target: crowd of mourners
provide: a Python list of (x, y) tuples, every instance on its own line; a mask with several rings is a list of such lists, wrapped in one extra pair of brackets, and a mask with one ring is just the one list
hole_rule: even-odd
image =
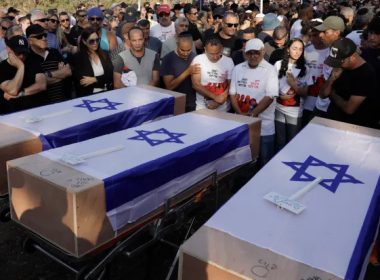
[(0, 8), (0, 115), (119, 88), (140, 85), (149, 85), (179, 92), (186, 94), (186, 112), (205, 108), (256, 117), (262, 119), (261, 134), (260, 160), (263, 165), (289, 141), (315, 116), (327, 118), (379, 129), (380, 34), (380, 12), (378, 0), (355, 1), (351, 0), (316, 1), (312, 2), (284, 1), (265, 2), (261, 12), (257, 2), (246, 0), (221, 2), (179, 3), (174, 5), (146, 3), (140, 7), (117, 2), (108, 7), (101, 5), (91, 8), (82, 3), (73, 11), (41, 10), (37, 8), (26, 13), (14, 7)]

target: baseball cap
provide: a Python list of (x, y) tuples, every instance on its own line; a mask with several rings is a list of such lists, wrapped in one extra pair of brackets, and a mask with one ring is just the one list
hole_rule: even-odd
[(126, 11), (124, 15), (123, 20), (127, 22), (136, 22), (138, 18), (138, 14), (137, 10), (133, 7), (129, 7), (125, 9), (127, 10)]
[(103, 13), (101, 9), (97, 7), (92, 7), (94, 8), (90, 8), (87, 13), (87, 17), (90, 19), (92, 17), (98, 17), (103, 18)]
[(157, 10), (157, 14), (162, 13), (162, 12), (165, 13), (170, 14), (171, 11), (170, 6), (166, 4), (161, 4), (163, 5), (158, 6)]
[(318, 31), (322, 31), (323, 32), (329, 29), (336, 30), (340, 30), (342, 33), (345, 29), (345, 25), (343, 19), (337, 16), (328, 16), (323, 22), (323, 23), (315, 27)]
[(27, 39), (20, 35), (17, 35), (8, 40), (6, 40), (6, 44), (14, 53), (19, 54), (24, 53), (28, 53), (29, 51), (28, 43)]
[(278, 19), (276, 14), (272, 13), (269, 13), (264, 16), (262, 24), (262, 30), (273, 30), (278, 26), (280, 25), (280, 21)]
[(257, 51), (262, 49), (264, 48), (264, 44), (263, 43), (260, 39), (256, 38), (252, 39), (251, 39), (246, 43), (245, 50), (243, 51), (247, 52), (253, 50)]
[(34, 35), (41, 34), (45, 32), (45, 29), (41, 26), (38, 24), (33, 24), (28, 27), (27, 26), (26, 33), (26, 37), (28, 38), (32, 35)]
[(330, 49), (330, 53), (328, 57), (326, 58), (324, 63), (329, 66), (334, 68), (341, 67), (343, 60), (349, 57), (355, 53), (357, 49), (357, 47), (355, 43), (350, 39), (346, 38), (342, 38), (337, 40), (332, 44), (332, 45)]

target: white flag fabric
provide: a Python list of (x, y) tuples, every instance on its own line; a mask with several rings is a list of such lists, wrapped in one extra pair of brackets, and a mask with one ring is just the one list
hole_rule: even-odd
[(58, 147), (116, 131), (128, 128), (158, 117), (165, 116), (173, 114), (174, 108), (174, 98), (170, 95), (139, 87), (129, 87), (92, 95), (63, 102), (31, 109), (24, 111), (2, 116), (0, 118), (0, 122), (15, 127), (28, 131), (41, 138), (44, 145), (44, 149)]
[(73, 168), (104, 181), (106, 191), (107, 209), (112, 224), (115, 230), (126, 223), (131, 222), (161, 205), (165, 200), (187, 188), (199, 180), (215, 172), (223, 172), (251, 160), (248, 126), (234, 121), (224, 120), (195, 113), (190, 113), (161, 120), (82, 142), (43, 152), (42, 155), (56, 161), (63, 160), (72, 164)]
[[(265, 271), (266, 279), (361, 279), (366, 268), (366, 260), (378, 226), (380, 198), (380, 138), (312, 123), (307, 126), (206, 223), (205, 227), (218, 232), (223, 236), (227, 236), (238, 243), (232, 243), (222, 239), (210, 238), (209, 244), (203, 244), (212, 262), (225, 264), (227, 268), (240, 273), (244, 271), (245, 276), (257, 278), (260, 270)], [(317, 186), (305, 193), (297, 200), (307, 207), (304, 211), (296, 215), (264, 199), (265, 194), (273, 192), (289, 197), (307, 185), (317, 177), (322, 177), (322, 181)], [(238, 242), (244, 245), (239, 249)], [(230, 249), (228, 244), (235, 244)], [(250, 255), (249, 250), (256, 253)]]

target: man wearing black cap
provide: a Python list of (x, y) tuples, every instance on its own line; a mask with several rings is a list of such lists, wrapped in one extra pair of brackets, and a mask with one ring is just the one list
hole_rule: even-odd
[[(67, 77), (71, 76), (71, 70), (69, 65), (64, 63), (62, 55), (60, 54), (58, 50), (52, 48), (48, 48), (47, 37), (47, 32), (39, 25), (35, 24), (30, 26), (26, 29), (26, 34), (30, 47), (30, 53), (28, 58), (32, 63), (39, 64), (44, 72), (47, 82), (47, 89), (45, 95), (47, 99), (47, 103), (52, 103), (64, 101), (66, 99), (65, 94), (64, 82)], [(69, 91), (67, 97), (70, 97)]]
[(29, 51), (27, 40), (22, 36), (17, 35), (6, 41), (8, 54), (8, 59), (1, 62), (0, 65), (0, 114), (8, 113), (26, 109), (44, 104), (44, 99), (43, 92), (46, 88), (46, 80), (41, 68), (40, 65), (34, 64), (27, 59), (27, 55)]
[(331, 47), (329, 56), (326, 58), (325, 63), (333, 68), (330, 78), (326, 82), (321, 89), (321, 95), (330, 97), (331, 103), (328, 109), (328, 117), (335, 120), (361, 125), (366, 126), (373, 126), (373, 118), (371, 110), (368, 110), (368, 104), (375, 93), (375, 74), (372, 68), (357, 52), (356, 44), (351, 39), (343, 38), (334, 42)]

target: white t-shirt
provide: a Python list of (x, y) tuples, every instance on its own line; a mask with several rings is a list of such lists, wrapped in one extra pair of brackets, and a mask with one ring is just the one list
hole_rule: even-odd
[[(232, 99), (237, 94), (245, 97), (249, 96), (249, 103), (253, 101), (257, 104), (266, 96), (273, 98), (277, 97), (279, 92), (277, 72), (273, 66), (263, 59), (256, 68), (250, 68), (247, 61), (235, 66), (232, 72), (231, 82), (229, 92)], [(274, 100), (258, 117), (262, 120), (261, 131), (261, 136), (275, 135), (274, 116), (276, 100)]]
[[(231, 80), (231, 76), (234, 65), (233, 60), (229, 57), (223, 56), (215, 63), (211, 62), (207, 57), (205, 53), (197, 56), (193, 59), (192, 64), (200, 64), (201, 72), (201, 85), (205, 87), (212, 92), (216, 91), (223, 92), (222, 88), (226, 89), (226, 84), (227, 80)], [(196, 95), (196, 110), (207, 108), (206, 104), (207, 100), (203, 96), (197, 92)], [(228, 111), (230, 108), (230, 101), (228, 100), (224, 103), (215, 109), (218, 111)]]
[(0, 62), (7, 59), (8, 57), (8, 53), (6, 49), (6, 46), (4, 38), (0, 38)]
[[(329, 97), (323, 98), (322, 98), (319, 96), (318, 96), (316, 101), (315, 106), (318, 110), (322, 111), (327, 112), (329, 106), (331, 102)], [(333, 68), (325, 64), (323, 64), (323, 76), (325, 81), (329, 78), (333, 69)]]
[(160, 24), (157, 24), (155, 25), (150, 28), (150, 36), (158, 38), (161, 42), (163, 42), (170, 38), (175, 36), (175, 26), (173, 21), (170, 25), (165, 27)]
[[(279, 104), (279, 100), (276, 104), (276, 110), (277, 110), (291, 117), (298, 118), (302, 116), (303, 104), (303, 100), (296, 96), (296, 98), (293, 98), (287, 101), (288, 105)], [(290, 64), (289, 62), (288, 67), (288, 71), (291, 71), (294, 77), (296, 78), (298, 87), (303, 87), (308, 86), (313, 84), (312, 77), (308, 68), (306, 65), (306, 74), (302, 77), (298, 77), (301, 70), (297, 68), (295, 64)], [(289, 84), (287, 83), (287, 79), (286, 75), (279, 79), (279, 95), (283, 95), (288, 93), (291, 88)], [(277, 76), (279, 72), (281, 67), (281, 61), (277, 61), (274, 65), (277, 71)]]
[(325, 80), (324, 73), (324, 62), (326, 58), (329, 54), (329, 48), (317, 49), (312, 44), (305, 48), (304, 57), (307, 65), (310, 70), (310, 74), (314, 83), (309, 88), (308, 96), (304, 98), (303, 104), (305, 109), (309, 111), (313, 111), (315, 106), (320, 89)]
[(293, 24), (290, 31), (290, 39), (297, 38), (301, 38), (301, 31), (302, 27), (301, 23), (302, 21), (301, 19), (297, 19)]
[(346, 35), (346, 38), (348, 38), (352, 40), (357, 46), (358, 47), (362, 46), (361, 45), (361, 35), (363, 34), (363, 30), (355, 30)]

